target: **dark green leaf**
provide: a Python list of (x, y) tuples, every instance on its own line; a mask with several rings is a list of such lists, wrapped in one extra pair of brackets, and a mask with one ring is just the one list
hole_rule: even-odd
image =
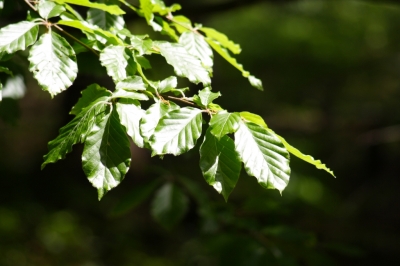
[(168, 229), (172, 227), (178, 223), (184, 216), (187, 211), (188, 207), (188, 199), (186, 195), (182, 192), (180, 188), (175, 185), (171, 183), (167, 183), (159, 189), (156, 194), (153, 200), (151, 210), (152, 215), (160, 224)]
[(236, 132), (239, 126), (240, 118), (240, 116), (236, 113), (229, 113), (225, 111), (220, 111), (215, 116), (214, 114), (210, 121), (211, 132), (213, 135), (219, 139), (226, 135), (226, 134), (230, 134)]
[(247, 173), (252, 176), (256, 177), (260, 185), (266, 188), (275, 188), (282, 192), (289, 182), (290, 173), (289, 158), (289, 154), (281, 141), (277, 136), (266, 129), (258, 125), (251, 122), (247, 123), (240, 121), (238, 130), (235, 133), (235, 143), (236, 149), (242, 160)]
[(234, 141), (226, 135), (220, 139), (216, 138), (208, 129), (203, 143), (200, 148), (200, 167), (205, 178), (208, 184), (212, 185), (217, 191), (223, 195), (226, 201), (227, 201), (230, 194), (236, 185), (237, 181), (238, 181), (241, 169), (241, 161), (235, 149)]
[(173, 66), (176, 74), (180, 76), (188, 78), (193, 83), (197, 84), (201, 82), (205, 85), (211, 84), (211, 80), (208, 72), (202, 65), (199, 59), (188, 53), (186, 49), (180, 45), (175, 43), (161, 42), (153, 42), (154, 46), (156, 46), (169, 64)]
[(139, 147), (144, 148), (144, 142), (143, 138), (140, 133), (140, 120), (145, 115), (145, 111), (141, 109), (140, 105), (137, 101), (121, 99), (116, 105), (117, 110), (122, 125), (125, 126), (127, 134), (131, 137), (134, 143)]
[(96, 116), (96, 120), (90, 132), (87, 136), (84, 149), (82, 156), (82, 161), (83, 169), (87, 177), (92, 184), (98, 191), (98, 196), (99, 200), (103, 197), (105, 193), (118, 185), (123, 179), (129, 168), (131, 157), (129, 141), (125, 132), (125, 128), (121, 125), (118, 114), (115, 108), (106, 107), (103, 111)]
[(39, 26), (38, 28), (37, 23), (24, 21), (18, 23), (9, 25), (5, 27), (0, 29), (0, 52), (4, 51), (11, 54), (19, 50), (25, 50), (29, 46), (35, 43), (37, 39)]
[(65, 39), (52, 31), (51, 31), (42, 35), (39, 40), (32, 48), (29, 55), (30, 67), (29, 69), (42, 87), (42, 88), (50, 93), (52, 97), (57, 94), (65, 90), (70, 86), (71, 86), (77, 75), (78, 70), (75, 53), (73, 49)]
[(83, 109), (89, 105), (97, 99), (101, 97), (106, 96), (111, 97), (112, 93), (103, 87), (101, 87), (97, 84), (92, 84), (82, 91), (81, 92), (82, 95), (70, 112), (70, 114), (76, 115), (80, 113)]
[(154, 134), (150, 140), (150, 144), (154, 154), (160, 155), (167, 154), (179, 155), (193, 148), (201, 134), (202, 124), (202, 113), (200, 109), (185, 107), (168, 113), (161, 118), (155, 130)]
[(77, 116), (65, 126), (61, 128), (58, 136), (53, 140), (48, 143), (49, 150), (48, 154), (44, 156), (44, 162), (42, 165), (42, 169), (49, 163), (53, 163), (61, 159), (65, 158), (66, 154), (72, 151), (72, 146), (80, 142), (82, 143), (86, 140), (87, 135), (92, 128), (96, 118), (100, 113), (104, 113), (109, 97), (105, 96), (98, 98), (93, 102), (82, 110)]

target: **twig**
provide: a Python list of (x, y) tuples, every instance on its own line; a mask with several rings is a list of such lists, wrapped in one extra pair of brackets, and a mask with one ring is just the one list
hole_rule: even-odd
[(166, 96), (169, 98), (175, 100), (181, 101), (193, 106), (196, 106), (197, 108), (197, 105), (185, 99), (181, 98), (179, 98), (171, 96)]
[(35, 11), (37, 11), (37, 9), (31, 4), (29, 0), (23, 0)]

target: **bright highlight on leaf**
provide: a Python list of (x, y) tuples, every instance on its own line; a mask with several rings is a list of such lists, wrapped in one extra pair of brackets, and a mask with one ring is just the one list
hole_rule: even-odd
[(106, 5), (106, 4), (90, 2), (89, 0), (53, 0), (56, 2), (60, 4), (64, 4), (65, 3), (83, 6), (93, 8), (99, 9), (107, 12), (114, 15), (122, 15), (126, 13), (120, 8), (116, 5)]
[(75, 53), (73, 49), (65, 39), (54, 32), (51, 31), (42, 35), (37, 43), (32, 48), (28, 59), (30, 62), (30, 70), (44, 90), (48, 91), (52, 97), (65, 90), (70, 86), (71, 86), (77, 75), (78, 70)]
[(0, 53), (4, 51), (10, 54), (20, 50), (25, 50), (29, 46), (35, 43), (37, 39), (39, 26), (38, 28), (37, 23), (25, 21), (14, 24), (12, 24), (0, 29)]

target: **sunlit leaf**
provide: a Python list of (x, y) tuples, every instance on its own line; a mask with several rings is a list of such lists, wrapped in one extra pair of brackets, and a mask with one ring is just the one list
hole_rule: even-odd
[(201, 27), (199, 30), (205, 33), (207, 37), (217, 42), (223, 47), (229, 50), (233, 53), (235, 54), (239, 54), (241, 51), (240, 45), (239, 45), (228, 39), (228, 38), (225, 34), (221, 33), (214, 29), (213, 28)]
[(115, 98), (123, 98), (128, 99), (145, 101), (149, 99), (148, 96), (142, 93), (132, 91), (128, 91), (121, 89), (117, 89), (119, 90), (114, 91), (112, 96), (113, 100)]
[(58, 16), (63, 12), (66, 10), (62, 5), (59, 5), (53, 2), (47, 1), (43, 1), (39, 3), (37, 8), (39, 13), (42, 18), (47, 19)]
[(189, 18), (186, 17), (181, 15), (178, 15), (173, 17), (173, 24), (172, 24), (178, 31), (181, 34), (185, 32), (191, 31), (192, 27), (192, 24)]
[(218, 139), (219, 139), (228, 134), (230, 134), (236, 132), (239, 126), (240, 118), (240, 116), (236, 113), (229, 113), (225, 111), (221, 111), (211, 117), (210, 123), (211, 133)]
[(120, 30), (124, 28), (125, 22), (122, 16), (113, 15), (105, 11), (93, 8), (88, 9), (87, 20), (90, 24), (96, 25), (102, 29), (105, 30), (109, 30), (113, 29), (116, 30)]
[(50, 93), (52, 97), (57, 94), (67, 89), (72, 84), (76, 77), (78, 71), (75, 53), (73, 49), (65, 39), (52, 31), (51, 31), (42, 35), (39, 40), (32, 48), (29, 55), (30, 66), (30, 70), (38, 81), (42, 88)]
[(221, 96), (220, 92), (214, 93), (211, 91), (209, 87), (207, 87), (202, 90), (200, 90), (198, 96), (196, 94), (194, 98), (193, 96), (193, 101), (197, 104), (201, 106), (207, 107), (208, 105), (212, 103), (212, 101)]
[(235, 133), (235, 145), (241, 159), (248, 175), (255, 176), (261, 186), (268, 188), (275, 188), (282, 192), (287, 185), (290, 177), (289, 154), (281, 141), (277, 136), (266, 129), (258, 125), (251, 122), (247, 123), (240, 121), (238, 130)]
[(148, 24), (150, 25), (154, 18), (153, 9), (154, 6), (151, 0), (140, 0), (140, 7)]
[(106, 67), (108, 75), (113, 78), (115, 82), (121, 81), (127, 78), (126, 68), (128, 65), (129, 56), (127, 54), (124, 46), (116, 46), (110, 45), (103, 50), (100, 55), (100, 61), (102, 66)]
[(158, 91), (161, 95), (161, 93), (165, 93), (177, 87), (177, 78), (175, 76), (171, 76), (161, 81), (158, 86)]
[(220, 139), (216, 138), (208, 129), (203, 143), (200, 148), (200, 165), (203, 175), (207, 182), (209, 184), (214, 187), (217, 191), (223, 195), (226, 201), (227, 201), (230, 194), (236, 185), (237, 181), (238, 181), (241, 169), (241, 162), (237, 152), (236, 153), (234, 141), (226, 135)]
[(126, 13), (118, 6), (116, 5), (106, 5), (106, 4), (90, 2), (89, 0), (53, 0), (56, 2), (60, 4), (64, 4), (65, 3), (83, 6), (91, 8), (94, 8), (102, 10), (114, 15), (122, 15)]
[(210, 68), (213, 66), (213, 54), (212, 50), (209, 45), (205, 40), (203, 36), (197, 33), (191, 32), (184, 32), (180, 37), (179, 39), (179, 43), (192, 55), (198, 58), (202, 63), (205, 67)]
[(187, 196), (182, 192), (180, 188), (175, 185), (171, 183), (167, 183), (157, 191), (152, 203), (151, 210), (152, 215), (160, 224), (168, 229), (178, 223), (184, 216), (187, 211), (189, 202)]
[(24, 96), (26, 92), (26, 88), (24, 80), (22, 75), (15, 75), (17, 76), (9, 77), (6, 81), (4, 87), (2, 90), (2, 97), (5, 98), (20, 99)]
[(162, 103), (160, 100), (149, 107), (146, 112), (143, 118), (142, 117), (140, 128), (141, 134), (146, 142), (148, 142), (150, 138), (154, 133), (154, 131), (160, 119), (168, 113), (179, 108), (180, 107), (172, 102), (168, 103)]
[(121, 124), (125, 126), (127, 134), (131, 137), (134, 143), (139, 147), (144, 148), (144, 142), (143, 138), (140, 133), (140, 119), (144, 116), (145, 112), (140, 106), (139, 102), (130, 100), (121, 99), (116, 105), (117, 111), (120, 118)]
[(200, 109), (186, 107), (169, 112), (161, 118), (150, 141), (151, 146), (154, 154), (160, 155), (167, 154), (179, 155), (193, 148), (201, 134), (202, 124), (202, 113)]
[(175, 73), (179, 76), (186, 77), (192, 82), (196, 84), (201, 82), (205, 85), (211, 84), (211, 80), (209, 74), (205, 68), (201, 64), (200, 60), (194, 56), (188, 53), (186, 49), (180, 45), (175, 43), (161, 42), (152, 42), (157, 47), (158, 47), (161, 53), (165, 58), (167, 62), (174, 67)]
[(143, 81), (143, 79), (139, 76), (131, 76), (119, 82), (116, 85), (116, 89), (123, 89), (129, 91), (137, 91), (146, 90), (146, 86)]
[(99, 200), (103, 197), (105, 193), (118, 185), (123, 179), (129, 168), (131, 159), (130, 146), (124, 127), (121, 125), (118, 114), (115, 108), (111, 109), (108, 105), (103, 111), (96, 116), (95, 122), (86, 139), (82, 157), (82, 163), (83, 169), (87, 177), (92, 184), (98, 191), (98, 196)]
[(4, 51), (11, 54), (19, 50), (25, 50), (29, 46), (35, 43), (37, 39), (39, 26), (38, 27), (37, 23), (27, 21), (23, 21), (18, 23), (9, 25), (5, 27), (0, 29), (0, 52)]

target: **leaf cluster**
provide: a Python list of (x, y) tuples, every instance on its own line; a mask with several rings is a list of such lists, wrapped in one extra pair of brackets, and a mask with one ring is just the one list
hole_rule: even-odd
[[(172, 14), (181, 9), (180, 5), (166, 6), (162, 0), (140, 0), (140, 6), (133, 6), (124, 0), (91, 2), (86, 0), (42, 0), (34, 2), (26, 1), (40, 17), (6, 26), (0, 30), (0, 57), (5, 58), (23, 50), (29, 49), (29, 69), (40, 86), (53, 97), (70, 87), (78, 75), (77, 52), (91, 52), (97, 55), (100, 63), (114, 82), (114, 88), (105, 88), (95, 83), (82, 90), (82, 95), (70, 113), (75, 116), (68, 124), (61, 128), (58, 136), (49, 143), (49, 152), (44, 157), (42, 168), (63, 158), (70, 152), (75, 144), (84, 143), (82, 158), (83, 170), (88, 179), (97, 190), (99, 199), (107, 192), (120, 184), (129, 169), (131, 161), (130, 140), (139, 147), (151, 150), (153, 156), (180, 155), (190, 150), (200, 141), (200, 168), (207, 183), (215, 188), (227, 200), (237, 183), (243, 166), (248, 175), (254, 176), (262, 187), (283, 191), (288, 184), (290, 175), (289, 157), (290, 153), (334, 175), (325, 165), (309, 156), (303, 154), (270, 129), (260, 116), (247, 112), (229, 112), (214, 102), (222, 94), (212, 90), (213, 57), (215, 52), (240, 71), (253, 87), (262, 90), (262, 83), (239, 64), (233, 56), (241, 52), (240, 46), (218, 31), (192, 23), (187, 17)], [(144, 18), (153, 30), (169, 36), (171, 41), (154, 40), (145, 35), (135, 35), (126, 27), (123, 16), (125, 12), (120, 5)], [(160, 80), (150, 80), (145, 72), (152, 67), (148, 56), (153, 54), (160, 56), (173, 68), (176, 75)], [(169, 195), (172, 201), (182, 202), (182, 206), (177, 216), (184, 211), (184, 197), (172, 184), (163, 186), (155, 200), (161, 202)], [(203, 89), (186, 96), (188, 89), (178, 87), (178, 77), (185, 78), (192, 83), (202, 85)], [(85, 37), (78, 39), (67, 32), (64, 27), (79, 29)], [(153, 208), (156, 217), (163, 221), (165, 208)], [(74, 9), (75, 5), (89, 8), (85, 18)], [(72, 45), (61, 34), (68, 36), (80, 45)], [(0, 72), (13, 75), (8, 68), (0, 66)], [(142, 108), (142, 101), (152, 101), (147, 109)], [(45, 32), (41, 34), (40, 27), (45, 28)], [(203, 132), (203, 124), (209, 127)]]

